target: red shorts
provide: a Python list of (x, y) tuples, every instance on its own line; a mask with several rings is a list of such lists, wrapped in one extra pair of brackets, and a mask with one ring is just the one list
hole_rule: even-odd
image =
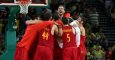
[(80, 55), (80, 59), (82, 60), (85, 60), (86, 52), (86, 48), (84, 44), (81, 44), (79, 48)]
[(15, 54), (14, 59), (15, 60), (28, 60), (29, 59), (28, 54), (28, 50), (27, 50), (23, 47), (18, 47), (17, 45)]
[(53, 50), (51, 48), (44, 46), (40, 46), (40, 44), (37, 48), (34, 58), (34, 60), (53, 60)]
[(16, 47), (16, 52), (15, 53), (14, 60), (21, 60), (21, 58), (23, 55), (22, 51), (23, 53), (23, 49), (19, 47)]
[(77, 51), (77, 47), (68, 47), (70, 48), (65, 48), (63, 51), (63, 60), (79, 60), (78, 54)]
[(54, 40), (54, 47), (53, 56), (54, 54), (53, 60), (62, 60), (62, 56), (63, 58), (62, 53), (62, 49), (60, 48), (58, 43), (57, 40)]
[(55, 49), (54, 50), (54, 54), (53, 52), (54, 56), (54, 60), (62, 60), (62, 49), (61, 48), (57, 48)]

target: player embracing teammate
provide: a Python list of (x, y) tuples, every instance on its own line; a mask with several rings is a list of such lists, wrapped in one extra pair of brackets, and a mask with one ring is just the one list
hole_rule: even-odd
[[(28, 23), (32, 23), (31, 29), (29, 28), (25, 29), (27, 30), (25, 33), (23, 38), (22, 39), (17, 45), (15, 56), (15, 59), (13, 60), (85, 60), (85, 57), (86, 51), (84, 43), (85, 39), (85, 30), (83, 26), (83, 22), (81, 18), (81, 21), (79, 21), (75, 22), (76, 25), (77, 23), (80, 30), (79, 35), (80, 37), (79, 42), (76, 35), (79, 33), (77, 32), (75, 26), (74, 28), (74, 24), (73, 25), (69, 24), (73, 21), (71, 18), (69, 13), (66, 14), (64, 10), (64, 7), (61, 5), (60, 9), (52, 16), (51, 12), (44, 12), (41, 16), (41, 20), (35, 21), (34, 20), (30, 22), (28, 20)], [(33, 35), (30, 35), (31, 34)], [(35, 37), (32, 37), (33, 36)]]

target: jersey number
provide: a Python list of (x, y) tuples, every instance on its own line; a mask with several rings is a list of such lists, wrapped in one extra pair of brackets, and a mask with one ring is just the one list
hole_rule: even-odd
[(67, 42), (70, 42), (70, 34), (67, 34)]
[(42, 39), (48, 40), (48, 36), (49, 36), (48, 32), (43, 32), (42, 37), (44, 38)]

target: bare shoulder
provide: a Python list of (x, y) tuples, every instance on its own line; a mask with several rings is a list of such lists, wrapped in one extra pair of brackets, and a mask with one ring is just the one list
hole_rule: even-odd
[(52, 29), (52, 34), (54, 34), (54, 32), (58, 32), (58, 28), (57, 25), (53, 24)]
[(84, 31), (86, 29), (83, 27), (79, 27), (81, 28), (79, 29)]
[(56, 29), (58, 28), (56, 24), (52, 24), (54, 25), (52, 26), (55, 30)]
[(81, 35), (85, 36), (85, 28), (84, 27), (80, 27)]

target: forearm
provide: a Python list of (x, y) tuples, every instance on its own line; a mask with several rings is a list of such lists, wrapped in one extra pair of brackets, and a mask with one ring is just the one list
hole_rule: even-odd
[(39, 22), (38, 20), (30, 20), (26, 21), (27, 26), (28, 25), (31, 24), (35, 24)]
[(77, 26), (75, 29), (76, 29), (76, 44), (78, 48), (80, 44), (80, 30)]
[(76, 37), (77, 47), (79, 47), (80, 43), (80, 33), (81, 32), (77, 33)]

